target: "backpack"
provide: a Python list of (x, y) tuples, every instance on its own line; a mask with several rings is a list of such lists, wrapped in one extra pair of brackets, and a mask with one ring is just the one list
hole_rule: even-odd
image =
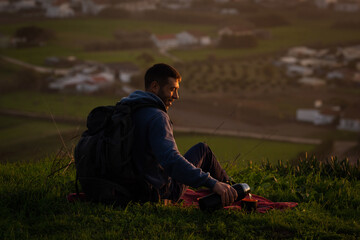
[(113, 106), (102, 106), (94, 108), (89, 114), (87, 118), (87, 129), (82, 135), (75, 148), (74, 154), (76, 169), (76, 191), (79, 193), (77, 181), (79, 181), (86, 198), (91, 201), (118, 206), (126, 206), (130, 201), (143, 203), (149, 201), (156, 202), (160, 199), (158, 191), (149, 183), (145, 179), (136, 169), (132, 156), (132, 146), (134, 139), (134, 128), (132, 118), (132, 113), (141, 108), (148, 107), (160, 108), (154, 104), (125, 104), (120, 102)]

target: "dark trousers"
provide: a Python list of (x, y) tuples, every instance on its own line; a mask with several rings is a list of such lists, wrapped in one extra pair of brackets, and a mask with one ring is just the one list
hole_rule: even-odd
[[(183, 156), (196, 167), (202, 169), (202, 171), (210, 173), (210, 176), (222, 182), (226, 182), (229, 181), (229, 177), (224, 170), (207, 144), (203, 143), (198, 143), (188, 150)], [(175, 202), (179, 200), (182, 195), (186, 190), (189, 187), (185, 185), (174, 180), (172, 180), (169, 191), (169, 196), (167, 198)]]

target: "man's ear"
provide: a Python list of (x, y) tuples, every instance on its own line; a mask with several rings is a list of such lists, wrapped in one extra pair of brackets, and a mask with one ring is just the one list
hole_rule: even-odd
[(148, 90), (153, 93), (155, 94), (159, 94), (158, 93), (160, 89), (160, 86), (158, 82), (156, 81), (152, 81)]

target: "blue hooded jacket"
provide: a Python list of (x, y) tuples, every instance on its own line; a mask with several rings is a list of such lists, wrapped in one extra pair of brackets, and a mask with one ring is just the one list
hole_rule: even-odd
[(173, 179), (179, 182), (192, 187), (197, 187), (204, 186), (209, 188), (213, 188), (217, 181), (208, 174), (196, 167), (184, 158), (179, 152), (173, 134), (173, 130), (172, 123), (168, 115), (164, 104), (160, 98), (151, 92), (135, 91), (127, 97), (122, 99), (121, 102), (133, 104), (140, 103), (149, 103), (156, 104), (158, 108), (152, 107), (142, 108), (138, 110), (133, 114), (133, 118), (135, 126), (135, 140), (133, 152), (133, 156), (136, 164), (140, 172), (144, 174), (147, 181), (159, 190), (168, 188)]

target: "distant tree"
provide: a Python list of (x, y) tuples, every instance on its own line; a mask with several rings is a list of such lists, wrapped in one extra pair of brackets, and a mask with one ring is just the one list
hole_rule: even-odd
[(40, 45), (45, 42), (54, 38), (55, 36), (54, 32), (53, 31), (34, 26), (27, 26), (19, 28), (15, 31), (14, 37), (18, 39), (22, 39), (22, 46), (33, 46)]

